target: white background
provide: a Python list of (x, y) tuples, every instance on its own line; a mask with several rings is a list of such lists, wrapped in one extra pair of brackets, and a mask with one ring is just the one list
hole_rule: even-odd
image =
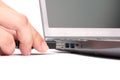
[[(14, 55), (10, 56), (1, 56), (0, 59), (0, 80), (120, 80), (120, 61), (115, 59), (111, 59), (92, 57), (72, 54), (60, 52), (54, 50), (50, 50), (45, 54), (47, 55), (38, 55), (38, 52), (37, 55), (25, 56)], [(34, 27), (39, 31), (41, 35), (43, 35), (41, 22), (41, 18), (39, 8), (39, 4), (38, 0), (2, 0), (5, 2), (13, 8), (18, 11), (26, 15)], [(35, 52), (37, 51), (33, 50), (32, 54), (37, 53)], [(16, 50), (15, 54), (20, 52), (17, 50)]]

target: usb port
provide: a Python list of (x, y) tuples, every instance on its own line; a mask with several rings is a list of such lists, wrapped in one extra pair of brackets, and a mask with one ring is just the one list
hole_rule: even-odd
[(66, 43), (65, 46), (65, 48), (69, 48), (70, 47), (69, 43)]
[(73, 43), (70, 44), (71, 48), (75, 48), (75, 44)]

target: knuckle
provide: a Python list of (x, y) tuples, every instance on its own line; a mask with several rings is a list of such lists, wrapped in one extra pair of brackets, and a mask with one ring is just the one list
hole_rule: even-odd
[(14, 51), (15, 47), (15, 43), (13, 37), (10, 35), (6, 35), (4, 40), (6, 41), (3, 42), (3, 46), (1, 47), (4, 53), (8, 55), (12, 54)]
[(0, 34), (0, 35), (2, 39), (0, 40), (1, 44), (8, 44), (13, 42), (13, 40), (14, 40), (12, 35), (4, 31), (2, 32), (5, 34)]
[(32, 46), (33, 42), (33, 39), (31, 38), (27, 38), (25, 39), (26, 38), (20, 40), (20, 45), (31, 46)]
[(9, 44), (13, 44), (14, 40), (13, 41), (13, 36), (10, 35), (6, 37), (6, 42), (4, 43)]
[(19, 28), (26, 27), (27, 27), (28, 23), (28, 20), (26, 16), (22, 14), (19, 14), (19, 16), (16, 22), (18, 27), (19, 26), (21, 27)]
[(12, 45), (15, 43), (14, 40), (13, 36), (11, 35), (7, 35), (4, 42), (5, 45), (9, 45), (9, 48), (11, 44)]
[(0, 48), (3, 53), (8, 55), (12, 54), (15, 48), (15, 44), (13, 36), (4, 30), (2, 29), (0, 29), (0, 38), (1, 36), (0, 43)]

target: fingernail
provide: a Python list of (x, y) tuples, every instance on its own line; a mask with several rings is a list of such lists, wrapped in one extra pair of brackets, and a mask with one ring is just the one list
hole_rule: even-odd
[(45, 41), (43, 41), (41, 46), (43, 50), (43, 51), (47, 51), (49, 49)]

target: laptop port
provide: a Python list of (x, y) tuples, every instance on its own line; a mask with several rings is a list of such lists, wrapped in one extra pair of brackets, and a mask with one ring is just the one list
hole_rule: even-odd
[(69, 48), (70, 47), (69, 43), (66, 43), (65, 46), (65, 48)]
[(80, 44), (76, 44), (77, 48), (79, 45)]
[(75, 44), (73, 43), (71, 43), (70, 46), (71, 48), (75, 48)]

